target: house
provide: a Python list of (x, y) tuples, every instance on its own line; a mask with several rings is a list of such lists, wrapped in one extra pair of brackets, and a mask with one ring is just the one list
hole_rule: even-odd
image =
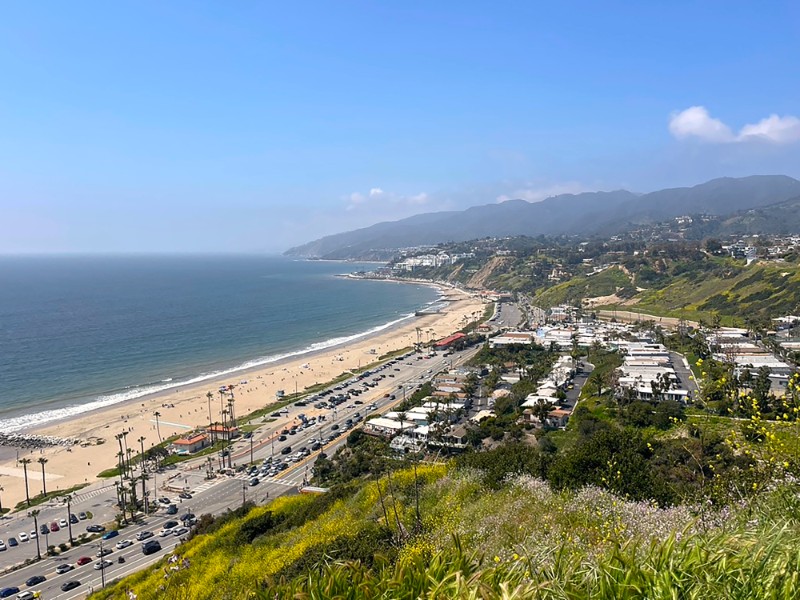
[(466, 338), (466, 334), (458, 332), (436, 342), (435, 345), (436, 349), (446, 348), (458, 341)]
[(173, 453), (183, 455), (192, 454), (206, 447), (209, 443), (208, 435), (204, 433), (197, 433), (189, 436), (180, 438), (176, 440), (170, 445), (169, 450)]
[(216, 423), (206, 428), (206, 432), (214, 439), (232, 439), (239, 436), (239, 428), (237, 427), (224, 426), (218, 423)]

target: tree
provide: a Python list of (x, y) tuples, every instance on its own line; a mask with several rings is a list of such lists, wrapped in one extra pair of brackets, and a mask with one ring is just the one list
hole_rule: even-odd
[(211, 405), (211, 401), (213, 398), (213, 394), (210, 390), (206, 395), (208, 406), (208, 411), (209, 425), (211, 428), (212, 422)]
[(161, 415), (160, 412), (156, 411), (155, 410), (154, 414), (156, 421), (157, 434), (159, 439), (159, 443), (163, 442), (160, 432), (160, 426), (159, 419)]
[(43, 492), (43, 496), (47, 496), (46, 486), (45, 465), (48, 461), (48, 459), (44, 457), (39, 457), (38, 461), (41, 466), (42, 472)]
[(29, 507), (30, 505), (30, 498), (29, 493), (28, 478), (27, 467), (32, 461), (28, 458), (24, 458), (19, 461), (23, 465), (25, 486), (26, 500)]

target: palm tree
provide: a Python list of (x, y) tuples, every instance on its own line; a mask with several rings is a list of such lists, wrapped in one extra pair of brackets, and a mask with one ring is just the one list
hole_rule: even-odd
[(212, 422), (211, 405), (211, 401), (213, 398), (213, 393), (209, 391), (206, 395), (207, 400), (208, 404), (208, 409), (209, 425), (211, 426)]
[(231, 391), (231, 395), (228, 401), (228, 408), (230, 416), (230, 421), (229, 419), (231, 429), (236, 426), (235, 421), (234, 408), (234, 404), (235, 400)]
[(160, 412), (156, 411), (154, 414), (156, 421), (157, 432), (159, 439), (159, 443), (163, 442), (160, 432), (160, 428), (159, 417), (161, 416)]
[(122, 440), (123, 438), (122, 433), (114, 435), (114, 437), (118, 441), (119, 447), (119, 451), (117, 455), (119, 459), (118, 463), (120, 472), (120, 476), (122, 479), (122, 474), (125, 472), (123, 460), (124, 455), (123, 452)]
[(23, 464), (25, 485), (26, 499), (28, 506), (30, 506), (30, 501), (28, 484), (28, 480), (27, 465), (31, 463), (31, 459), (27, 458), (22, 458), (24, 459), (20, 459), (20, 463)]
[[(34, 523), (34, 528), (37, 532), (36, 540), (37, 548), (37, 558), (41, 561), (41, 556), (38, 533), (39, 529), (38, 522), (38, 516), (40, 511), (36, 509), (29, 512), (29, 516), (33, 517)], [(32, 462), (28, 459), (22, 459), (20, 462), (23, 460), (28, 460), (28, 463)]]
[(41, 466), (42, 472), (43, 492), (43, 496), (47, 495), (46, 487), (45, 466), (48, 461), (48, 459), (44, 457), (39, 457), (38, 461)]
[[(3, 513), (2, 503), (2, 499), (0, 497), (0, 515), (4, 514)], [(4, 490), (4, 489), (1, 485), (0, 487), (0, 492), (1, 494)]]

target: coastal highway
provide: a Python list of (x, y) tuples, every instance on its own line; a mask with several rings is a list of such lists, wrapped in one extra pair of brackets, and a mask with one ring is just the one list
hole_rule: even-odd
[[(312, 465), (321, 451), (331, 455), (346, 439), (347, 421), (359, 413), (362, 417), (386, 410), (408, 396), (421, 384), (443, 369), (460, 364), (473, 355), (476, 348), (445, 357), (441, 353), (428, 359), (414, 355), (374, 373), (363, 381), (375, 383), (376, 387), (364, 388), (362, 381), (335, 391), (344, 394), (350, 389), (361, 388), (363, 392), (333, 409), (315, 409), (312, 404), (304, 407), (290, 406), (280, 419), (263, 425), (252, 434), (253, 460), (258, 463), (269, 457), (286, 458), (302, 447), (309, 448), (314, 441), (339, 433), (339, 437), (270, 478), (260, 479), (259, 484), (250, 486), (248, 474), (218, 475), (210, 480), (206, 479), (207, 458), (203, 457), (182, 463), (159, 474), (147, 484), (151, 494), (168, 498), (178, 506), (178, 515), (167, 516), (163, 509), (145, 518), (142, 523), (122, 528), (119, 536), (103, 542), (104, 547), (114, 547), (119, 540), (132, 539), (133, 545), (121, 550), (115, 549), (108, 557), (113, 563), (104, 570), (106, 583), (129, 574), (160, 559), (181, 541), (176, 536), (156, 537), (165, 549), (145, 557), (134, 535), (143, 530), (158, 532), (164, 523), (186, 513), (219, 515), (242, 504), (245, 500), (260, 504), (282, 494), (296, 492), (311, 476)], [(100, 541), (96, 539), (55, 557), (45, 557), (46, 546), (68, 541), (68, 532), (60, 527), (58, 531), (39, 538), (43, 560), (0, 576), (0, 589), (11, 585), (26, 591), (25, 581), (33, 575), (44, 575), (47, 580), (29, 589), (42, 591), (42, 598), (80, 598), (102, 585), (101, 571), (93, 569)], [(96, 484), (76, 495), (71, 504), (71, 513), (92, 511), (92, 519), (73, 524), (73, 536), (85, 531), (88, 523), (111, 523), (117, 513), (115, 487), (106, 483)], [(34, 539), (0, 552), (0, 570), (36, 557), (36, 544)], [(34, 521), (23, 512), (0, 521), (0, 539), (6, 540), (22, 531), (31, 532)], [(40, 506), (39, 525), (67, 517), (66, 506), (56, 503)], [(299, 413), (325, 418), (279, 441), (280, 432), (293, 424), (300, 424)], [(249, 464), (251, 439), (242, 439), (231, 448), (234, 464)], [(83, 556), (92, 556), (93, 562), (63, 574), (55, 573), (59, 564), (68, 563), (74, 565)], [(69, 592), (61, 592), (60, 585), (69, 580), (81, 581), (81, 586)], [(191, 489), (192, 499), (179, 499), (176, 489)], [(288, 445), (293, 449), (291, 454), (281, 454)], [(366, 411), (369, 404), (376, 404), (375, 410)], [(124, 563), (117, 563), (118, 556), (126, 558)]]

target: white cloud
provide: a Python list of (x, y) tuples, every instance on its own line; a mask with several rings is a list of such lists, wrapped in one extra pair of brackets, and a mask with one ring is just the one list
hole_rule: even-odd
[(682, 111), (672, 113), (669, 124), (669, 129), (673, 136), (679, 139), (696, 138), (705, 142), (718, 143), (737, 143), (761, 140), (777, 144), (787, 144), (800, 141), (800, 119), (793, 116), (786, 116), (782, 117), (774, 114), (754, 124), (747, 124), (742, 127), (738, 134), (734, 134), (731, 128), (719, 119), (711, 117), (707, 109), (702, 106), (694, 106)]
[(708, 142), (729, 142), (734, 141), (735, 137), (729, 127), (719, 120), (712, 118), (704, 106), (693, 106), (683, 111), (673, 113), (670, 120), (669, 129), (674, 136), (679, 139), (685, 139), (691, 137), (697, 137)]
[(380, 188), (371, 188), (369, 192), (369, 197), (372, 198), (379, 198), (385, 195), (384, 191)]
[(782, 144), (800, 141), (800, 119), (793, 116), (788, 116), (782, 117), (774, 114), (769, 117), (762, 120), (756, 124), (746, 125), (742, 128), (739, 137), (742, 140), (757, 138), (768, 140), (775, 143)]
[(577, 182), (567, 182), (558, 184), (538, 185), (530, 184), (505, 194), (496, 197), (496, 202), (503, 202), (514, 199), (521, 199), (533, 203), (539, 202), (553, 196), (564, 194), (574, 194), (581, 193), (588, 190), (585, 186)]

